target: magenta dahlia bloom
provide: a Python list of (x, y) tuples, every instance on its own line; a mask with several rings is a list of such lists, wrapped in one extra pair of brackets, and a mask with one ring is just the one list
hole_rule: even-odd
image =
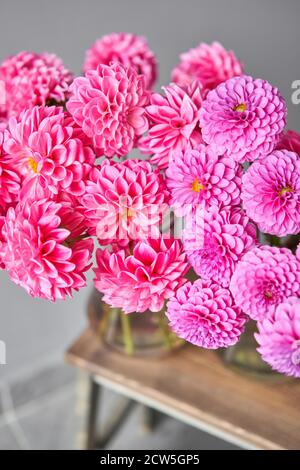
[(210, 279), (226, 287), (229, 285), (231, 277), (238, 262), (246, 252), (256, 244), (256, 230), (254, 225), (250, 223), (248, 218), (239, 208), (233, 207), (225, 207), (221, 209), (216, 206), (212, 206), (204, 210), (198, 208), (190, 220), (188, 217), (186, 220), (187, 225), (183, 233), (184, 248), (188, 256), (189, 261), (197, 274), (204, 279)]
[(0, 215), (0, 270), (6, 269), (5, 268), (5, 263), (4, 265), (3, 255), (5, 247), (5, 239), (3, 235), (2, 234), (2, 229), (5, 222), (5, 217)]
[(300, 156), (300, 134), (293, 130), (289, 130), (287, 131), (282, 133), (280, 137), (280, 139), (276, 147), (276, 150), (288, 150), (294, 152), (299, 156)]
[(191, 49), (187, 52), (180, 55), (181, 63), (172, 71), (172, 80), (180, 86), (184, 86), (196, 80), (202, 85), (205, 91), (215, 88), (216, 86), (232, 77), (242, 75), (243, 73), (243, 67), (236, 57), (233, 51), (227, 51), (219, 42), (214, 42), (211, 44), (201, 43), (195, 48)]
[(158, 170), (153, 170), (148, 162), (130, 159), (119, 163), (108, 160), (104, 160), (100, 166), (94, 168), (87, 183), (86, 191), (81, 200), (88, 226), (92, 235), (96, 235), (104, 245), (114, 242), (124, 244), (125, 241), (134, 240), (142, 238), (159, 236), (159, 225), (162, 219), (162, 215), (168, 210), (169, 195), (163, 178)]
[(23, 288), (31, 295), (53, 301), (71, 296), (73, 290), (78, 290), (86, 285), (85, 272), (91, 267), (90, 260), (93, 248), (93, 241), (89, 238), (85, 238), (86, 232), (84, 217), (74, 210), (71, 205), (57, 203), (44, 199), (34, 201), (30, 200), (18, 205), (15, 209), (10, 208), (6, 216), (2, 230), (2, 235), (4, 242), (0, 247), (0, 256), (12, 280)]
[(97, 289), (104, 294), (103, 300), (113, 307), (122, 308), (125, 313), (138, 312), (143, 312), (149, 309), (154, 312), (162, 309), (165, 300), (171, 297), (177, 289), (186, 281), (183, 277), (188, 270), (188, 264), (180, 241), (161, 236), (160, 238), (140, 240), (134, 246), (132, 254), (128, 254), (124, 249), (111, 253), (107, 250), (97, 250), (97, 267), (94, 271), (96, 276), (94, 281)]
[(299, 260), (300, 262), (300, 242), (297, 247), (296, 254), (296, 256)]
[(145, 78), (146, 88), (152, 88), (156, 79), (157, 73), (157, 62), (154, 54), (150, 49), (148, 43), (144, 37), (122, 32), (123, 33), (114, 33), (106, 35), (101, 38), (97, 39), (90, 49), (87, 50), (84, 65), (84, 73), (91, 69), (96, 70), (99, 64), (109, 65), (116, 62), (121, 64), (126, 67), (133, 67), (139, 75), (143, 75)]
[(5, 215), (9, 207), (13, 205), (17, 202), (20, 189), (20, 177), (16, 171), (14, 166), (10, 164), (3, 150), (3, 134), (4, 133), (0, 132), (0, 216)]
[(167, 186), (171, 193), (171, 206), (181, 208), (187, 205), (195, 207), (200, 204), (206, 207), (213, 205), (236, 205), (240, 203), (241, 178), (242, 174), (241, 166), (228, 157), (219, 156), (208, 146), (201, 144), (194, 149), (189, 149), (175, 156), (166, 172), (167, 180), (166, 178)]
[(275, 312), (269, 317), (258, 323), (258, 327), (259, 333), (254, 335), (260, 346), (258, 350), (261, 354), (263, 359), (275, 370), (286, 375), (300, 378), (300, 297), (290, 297), (278, 306)]
[(242, 259), (238, 264), (231, 280), (230, 287), (231, 291), (238, 306), (253, 319), (261, 321), (273, 315), (277, 306), (291, 296), (300, 296), (300, 262), (289, 249), (266, 246), (257, 247), (246, 253)]
[(16, 116), (25, 109), (30, 109), (37, 105), (44, 105), (65, 102), (68, 96), (68, 88), (73, 79), (72, 73), (66, 69), (61, 59), (54, 54), (45, 53), (41, 54), (26, 52), (22, 52), (14, 56), (9, 57), (0, 65), (0, 81), (4, 81), (6, 94), (6, 101), (5, 106), (0, 107), (0, 112), (4, 113), (7, 117)]
[(24, 111), (18, 118), (10, 118), (9, 127), (5, 134), (4, 149), (13, 168), (17, 169), (23, 178), (22, 188), (20, 194), (21, 198), (50, 197), (57, 195), (59, 191), (67, 191), (76, 196), (83, 194), (87, 177), (94, 163), (95, 155), (91, 147), (79, 138), (78, 130), (74, 123), (61, 107), (36, 107), (31, 110)]
[(252, 161), (271, 152), (278, 142), (281, 133), (286, 123), (287, 106), (278, 90), (265, 80), (255, 79), (249, 76), (233, 77), (221, 84), (215, 89), (209, 92), (200, 111), (200, 123), (202, 131), (203, 140), (214, 147), (219, 154), (224, 154), (239, 162)]
[(169, 300), (166, 314), (169, 320), (169, 325), (176, 335), (197, 346), (211, 349), (215, 349), (232, 346), (237, 342), (244, 329), (247, 318), (235, 304), (229, 290), (210, 280), (205, 280), (199, 279), (193, 283), (188, 282), (176, 291), (175, 295)]
[(195, 83), (186, 90), (174, 84), (164, 87), (165, 97), (155, 92), (151, 97), (151, 104), (146, 108), (150, 123), (149, 133), (140, 142), (139, 147), (144, 154), (154, 154), (151, 159), (152, 163), (156, 164), (159, 168), (166, 168), (177, 153), (193, 147), (203, 142), (202, 139), (199, 124), (199, 112), (202, 101), (201, 90)]
[(279, 150), (272, 153), (263, 159), (253, 163), (248, 171), (243, 176), (242, 194), (243, 206), (248, 216), (256, 223), (261, 231), (279, 236), (283, 236), (300, 232), (300, 156), (293, 152), (286, 150)]
[(94, 146), (98, 149), (99, 153), (108, 157), (119, 156), (125, 156), (136, 144), (137, 140), (148, 128), (148, 122), (145, 112), (145, 107), (148, 103), (149, 94), (146, 90), (145, 83), (143, 76), (137, 74), (133, 68), (126, 68), (120, 64), (114, 63), (109, 66), (100, 64), (96, 70), (88, 70), (84, 77), (76, 77), (70, 88), (71, 96), (67, 104), (67, 108), (77, 123), (83, 130), (87, 136), (93, 139)]

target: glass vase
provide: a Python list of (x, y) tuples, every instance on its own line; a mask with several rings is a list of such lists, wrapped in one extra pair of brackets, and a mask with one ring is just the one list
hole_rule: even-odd
[(90, 297), (88, 305), (88, 315), (91, 326), (101, 341), (108, 347), (118, 352), (132, 356), (156, 356), (164, 355), (182, 346), (185, 343), (170, 331), (164, 309), (159, 312), (154, 312), (148, 311), (141, 313), (135, 313), (125, 314), (120, 308), (112, 308), (102, 301), (102, 296), (95, 288)]

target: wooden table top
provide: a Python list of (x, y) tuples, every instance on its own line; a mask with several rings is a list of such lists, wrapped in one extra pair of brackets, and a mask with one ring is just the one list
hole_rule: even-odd
[(225, 366), (216, 353), (191, 346), (187, 346), (163, 357), (155, 358), (128, 357), (105, 347), (91, 329), (87, 329), (66, 353), (66, 361), (109, 382), (128, 390), (136, 395), (145, 397), (153, 402), (159, 403), (167, 409), (173, 409), (178, 416), (187, 416), (193, 424), (198, 422), (204, 424), (203, 430), (213, 428), (236, 439), (249, 444), (249, 448), (270, 449), (300, 449), (300, 380), (274, 381), (251, 378), (236, 372)]

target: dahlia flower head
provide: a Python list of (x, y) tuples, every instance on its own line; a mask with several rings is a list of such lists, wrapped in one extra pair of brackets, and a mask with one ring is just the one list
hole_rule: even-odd
[(4, 236), (2, 234), (2, 228), (4, 224), (5, 220), (5, 217), (1, 215), (0, 216), (0, 270), (1, 270), (5, 269), (5, 265), (3, 259), (2, 260), (3, 256), (5, 240)]
[(241, 182), (242, 170), (241, 166), (228, 157), (219, 156), (208, 146), (201, 144), (193, 149), (188, 149), (176, 155), (170, 164), (166, 171), (166, 182), (171, 194), (171, 205), (178, 213), (185, 212), (184, 208), (196, 207), (201, 204), (204, 208), (213, 205), (219, 206), (234, 205), (238, 205), (240, 201)]
[(109, 65), (112, 63), (120, 63), (126, 67), (133, 67), (139, 75), (143, 75), (145, 79), (146, 88), (152, 88), (155, 82), (157, 75), (157, 62), (154, 54), (149, 47), (148, 43), (144, 37), (122, 32), (123, 33), (113, 33), (102, 37), (96, 40), (92, 47), (87, 50), (84, 65), (84, 73), (91, 69), (96, 70), (99, 64)]
[(228, 288), (221, 287), (218, 283), (210, 280), (198, 279), (193, 284), (189, 282), (178, 289), (175, 294), (168, 302), (166, 314), (169, 320), (169, 326), (179, 337), (197, 346), (209, 349), (217, 349), (231, 346), (235, 344), (244, 330), (244, 326), (247, 320), (247, 316), (235, 305), (231, 294)]
[(81, 199), (81, 203), (90, 233), (97, 236), (103, 246), (112, 243), (127, 245), (129, 241), (147, 237), (159, 237), (159, 226), (163, 216), (169, 208), (169, 195), (163, 177), (158, 170), (153, 170), (149, 162), (133, 159), (126, 160), (119, 163), (107, 159), (91, 171), (85, 193)]
[(206, 209), (199, 208), (190, 216), (186, 217), (186, 226), (183, 232), (183, 238), (184, 248), (186, 252), (190, 263), (196, 273), (204, 279), (212, 280), (227, 288), (237, 264), (246, 252), (255, 246), (257, 242), (256, 235), (256, 228), (249, 220), (245, 213), (237, 207), (233, 207), (227, 206), (220, 209), (218, 206), (212, 206)]
[(58, 299), (64, 300), (67, 296), (71, 296), (73, 290), (77, 291), (86, 285), (85, 273), (91, 266), (90, 260), (93, 248), (93, 242), (91, 238), (85, 239), (86, 229), (83, 216), (75, 211), (73, 206), (43, 199), (38, 200), (28, 200), (8, 210), (2, 229), (2, 236), (5, 242), (0, 245), (0, 257), (13, 282), (22, 287), (32, 296), (54, 301)]
[(10, 164), (4, 152), (3, 147), (4, 136), (2, 132), (0, 132), (0, 217), (6, 214), (9, 207), (16, 204), (17, 202), (20, 189), (20, 176), (15, 170), (14, 166)]
[(245, 254), (237, 266), (231, 280), (230, 288), (236, 303), (240, 308), (254, 320), (262, 321), (266, 318), (270, 318), (275, 312), (278, 305), (292, 296), (300, 297), (300, 261), (292, 253), (289, 249), (267, 246), (256, 247)]
[(253, 161), (270, 153), (278, 143), (282, 131), (286, 123), (287, 108), (284, 100), (277, 89), (265, 80), (255, 79), (249, 76), (242, 76), (232, 78), (222, 83), (209, 92), (200, 111), (200, 123), (203, 139), (207, 144), (211, 144), (218, 153), (228, 156), (239, 162)]
[(148, 128), (148, 121), (146, 117), (145, 108), (149, 100), (149, 93), (146, 89), (144, 77), (140, 75), (131, 67), (125, 67), (117, 62), (110, 65), (98, 65), (97, 70), (87, 70), (84, 77), (75, 78), (69, 89), (71, 95), (66, 107), (77, 124), (81, 127), (86, 135), (92, 139), (98, 155), (103, 155), (107, 157), (124, 156), (136, 145), (138, 139)]
[(276, 150), (266, 157), (253, 163), (249, 169), (244, 175), (242, 181), (242, 194), (243, 206), (248, 216), (257, 224), (259, 229), (263, 232), (279, 236), (280, 237), (288, 235), (297, 234), (300, 230), (300, 156), (293, 152), (286, 150)]
[(276, 147), (276, 150), (288, 150), (294, 152), (300, 156), (300, 134), (293, 130), (287, 130), (281, 134), (280, 139)]
[(22, 187), (20, 193), (20, 199), (34, 198), (56, 197), (60, 191), (67, 191), (76, 196), (83, 194), (87, 178), (95, 160), (95, 153), (87, 141), (81, 139), (77, 126), (74, 122), (61, 107), (46, 107), (42, 106), (23, 111), (18, 118), (14, 117), (10, 119), (8, 128), (5, 132), (5, 137), (3, 146), (11, 166), (22, 175)]
[(143, 154), (152, 155), (151, 162), (162, 169), (168, 167), (175, 154), (194, 147), (203, 142), (199, 125), (199, 115), (202, 102), (201, 88), (195, 81), (187, 90), (175, 84), (171, 84), (163, 88), (165, 96), (154, 92), (151, 96), (151, 103), (146, 108), (150, 124), (148, 134), (140, 140), (139, 147)]
[(66, 69), (61, 59), (54, 54), (45, 53), (40, 54), (23, 51), (16, 55), (8, 57), (0, 66), (0, 81), (3, 81), (5, 85), (6, 99), (5, 105), (0, 106), (0, 113), (4, 114), (8, 118), (12, 116), (16, 116), (25, 109), (30, 109), (37, 105), (44, 105), (58, 103), (64, 103), (68, 97), (68, 88), (73, 79), (73, 75), (70, 71)]
[(235, 76), (243, 75), (243, 66), (236, 57), (233, 51), (227, 51), (218, 41), (211, 44), (201, 43), (195, 48), (190, 49), (189, 51), (180, 55), (180, 64), (172, 71), (172, 81), (183, 87), (196, 79), (202, 85), (205, 93), (214, 88), (221, 83)]
[(177, 289), (187, 281), (183, 278), (189, 268), (180, 240), (161, 236), (157, 238), (140, 240), (136, 243), (131, 254), (126, 250), (122, 249), (112, 253), (107, 250), (97, 250), (97, 266), (95, 270), (95, 286), (103, 295), (103, 300), (114, 308), (122, 308), (125, 313), (150, 311), (155, 312), (159, 311), (163, 308), (165, 300), (171, 297)]
[(259, 345), (258, 350), (266, 362), (275, 370), (286, 375), (300, 378), (300, 297), (290, 297), (276, 307), (276, 311), (271, 315), (258, 323), (258, 333), (254, 335)]

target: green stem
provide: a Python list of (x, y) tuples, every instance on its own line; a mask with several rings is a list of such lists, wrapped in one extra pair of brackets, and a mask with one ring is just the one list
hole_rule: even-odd
[(129, 355), (133, 355), (134, 349), (134, 345), (131, 328), (129, 315), (122, 312), (119, 314), (121, 315), (121, 319), (123, 331), (123, 336), (125, 347), (126, 353)]
[(158, 324), (163, 334), (165, 344), (168, 349), (172, 349), (173, 343), (169, 328), (165, 321), (164, 314), (164, 312), (159, 312), (158, 317)]

